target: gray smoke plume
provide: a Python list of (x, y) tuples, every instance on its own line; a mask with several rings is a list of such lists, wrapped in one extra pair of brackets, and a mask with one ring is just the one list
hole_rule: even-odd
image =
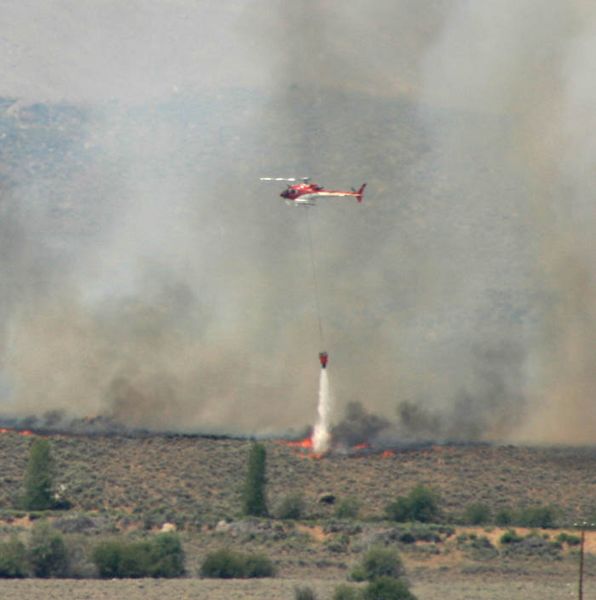
[[(435, 437), (592, 441), (590, 402), (594, 380), (594, 216), (590, 177), (594, 164), (594, 144), (589, 135), (595, 91), (591, 78), (596, 10), (580, 0), (547, 8), (536, 0), (480, 4), (455, 0), (382, 2), (296, 1), (128, 3), (77, 4), (56, 0), (34, 7), (11, 0), (5, 3), (0, 34), (0, 384), (3, 412), (21, 414), (103, 417), (134, 427), (251, 433), (277, 432), (311, 422), (316, 410), (318, 351), (329, 351), (338, 407), (359, 401), (368, 412), (393, 421), (401, 404), (399, 432), (413, 436), (421, 418), (404, 417), (403, 406), (414, 406)], [(330, 188), (370, 183), (364, 203), (329, 202), (311, 210), (324, 338), (319, 340), (305, 214), (280, 203), (277, 186), (256, 181), (261, 176), (309, 176)]]

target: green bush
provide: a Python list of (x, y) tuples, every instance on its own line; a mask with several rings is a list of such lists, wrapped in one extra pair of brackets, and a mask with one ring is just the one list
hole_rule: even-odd
[(307, 586), (298, 586), (294, 588), (294, 596), (295, 600), (317, 600), (317, 595), (311, 587)]
[(303, 495), (294, 493), (286, 496), (282, 499), (276, 510), (276, 516), (280, 519), (286, 520), (287, 519), (292, 519), (297, 520), (303, 517), (305, 508), (305, 503)]
[(341, 584), (335, 588), (332, 600), (359, 600), (361, 596), (359, 590), (353, 587), (346, 584)]
[(33, 574), (37, 577), (44, 578), (58, 578), (65, 577), (68, 573), (69, 563), (66, 545), (61, 534), (50, 529), (48, 523), (42, 522), (35, 526), (32, 532), (28, 550), (28, 554), (29, 560)]
[(244, 578), (244, 563), (242, 555), (229, 549), (221, 549), (208, 554), (201, 566), (200, 573), (202, 577), (230, 579), (231, 578)]
[(355, 581), (371, 581), (376, 578), (384, 576), (398, 578), (404, 574), (404, 570), (402, 562), (397, 552), (393, 550), (384, 548), (371, 548), (363, 557), (361, 561), (353, 570), (351, 574), (351, 579)]
[(335, 517), (341, 519), (353, 519), (357, 518), (360, 508), (360, 503), (356, 498), (352, 497), (348, 497), (340, 501), (337, 505), (335, 509)]
[(275, 569), (273, 564), (269, 558), (262, 554), (258, 554), (246, 554), (244, 557), (244, 577), (249, 578), (258, 578), (271, 577), (275, 575)]
[(140, 578), (149, 576), (150, 564), (150, 543), (145, 541), (135, 542), (126, 542), (119, 540), (113, 540), (100, 543), (94, 549), (92, 558), (98, 570), (99, 576), (103, 578)]
[(390, 577), (380, 577), (369, 583), (363, 592), (362, 596), (363, 600), (416, 600), (416, 596), (409, 590), (408, 586), (404, 581), (395, 579)]
[(27, 553), (24, 544), (14, 537), (8, 541), (0, 543), (0, 578), (22, 578), (26, 576), (28, 572), (28, 568)]
[(523, 538), (516, 533), (515, 530), (509, 530), (500, 537), (500, 544), (510, 544), (517, 543), (521, 542)]
[(562, 544), (565, 543), (570, 546), (574, 546), (579, 545), (581, 541), (580, 537), (575, 535), (562, 532), (556, 538), (557, 541)]
[(35, 440), (32, 445), (30, 451), (24, 479), (24, 485), (23, 508), (30, 510), (45, 510), (53, 508), (54, 503), (53, 488), (53, 461), (51, 455), (51, 449), (49, 440), (39, 438)]
[(495, 518), (495, 524), (501, 527), (509, 526), (513, 523), (514, 519), (513, 513), (512, 513), (511, 509), (507, 508), (502, 508), (497, 511)]
[(408, 498), (403, 496), (398, 498), (393, 502), (386, 506), (386, 515), (389, 520), (400, 522), (405, 522), (411, 520), (411, 506)]
[(246, 554), (237, 552), (230, 549), (220, 549), (207, 555), (200, 568), (200, 576), (208, 578), (221, 578), (225, 579), (238, 578), (251, 578), (270, 577), (275, 575), (275, 569), (269, 558), (260, 554)]
[(243, 494), (244, 514), (251, 516), (267, 516), (268, 512), (267, 506), (265, 489), (266, 485), (266, 450), (264, 444), (254, 443), (252, 446), (249, 454), (248, 467)]
[(482, 525), (488, 523), (491, 518), (491, 511), (487, 504), (480, 503), (474, 503), (467, 507), (464, 514), (464, 522), (473, 525)]
[(151, 540), (150, 547), (150, 576), (155, 577), (162, 577), (169, 578), (182, 576), (185, 571), (185, 556), (179, 536), (174, 533), (162, 533), (157, 535)]
[(439, 498), (435, 492), (425, 486), (419, 485), (414, 488), (407, 496), (398, 498), (386, 507), (386, 511), (387, 517), (391, 520), (399, 522), (410, 521), (417, 521), (426, 523), (437, 521), (439, 517), (439, 510), (438, 506)]
[(518, 525), (533, 528), (553, 528), (555, 525), (557, 511), (553, 506), (547, 506), (537, 505), (524, 508), (520, 510), (517, 520)]
[(147, 541), (129, 542), (114, 540), (103, 542), (97, 545), (93, 552), (93, 560), (98, 570), (100, 577), (105, 578), (179, 577), (185, 573), (184, 563), (185, 557), (179, 537), (173, 533), (158, 534), (152, 539)]

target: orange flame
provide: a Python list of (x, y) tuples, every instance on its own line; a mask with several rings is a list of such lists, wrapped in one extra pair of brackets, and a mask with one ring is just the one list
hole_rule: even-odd
[(371, 445), (366, 442), (362, 442), (360, 443), (355, 445), (352, 447), (356, 450), (370, 449)]
[(381, 457), (384, 458), (390, 458), (396, 456), (396, 454), (394, 451), (390, 450), (386, 450), (381, 453)]
[(306, 449), (312, 449), (313, 447), (313, 442), (311, 437), (302, 440), (296, 441), (291, 441), (285, 442), (286, 446)]

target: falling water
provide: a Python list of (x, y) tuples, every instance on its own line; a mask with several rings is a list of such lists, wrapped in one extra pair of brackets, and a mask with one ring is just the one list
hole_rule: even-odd
[(330, 440), (330, 427), (331, 397), (329, 381), (327, 369), (323, 368), (320, 371), (319, 397), (318, 408), (318, 419), (313, 431), (313, 452), (320, 453), (326, 452), (329, 448)]

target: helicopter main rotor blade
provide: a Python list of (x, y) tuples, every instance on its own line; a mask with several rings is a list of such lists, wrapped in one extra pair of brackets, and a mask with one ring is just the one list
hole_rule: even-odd
[(306, 177), (298, 178), (294, 177), (290, 178), (276, 177), (260, 177), (261, 182), (262, 181), (287, 181), (294, 182), (299, 180), (304, 181), (306, 181), (310, 178)]

